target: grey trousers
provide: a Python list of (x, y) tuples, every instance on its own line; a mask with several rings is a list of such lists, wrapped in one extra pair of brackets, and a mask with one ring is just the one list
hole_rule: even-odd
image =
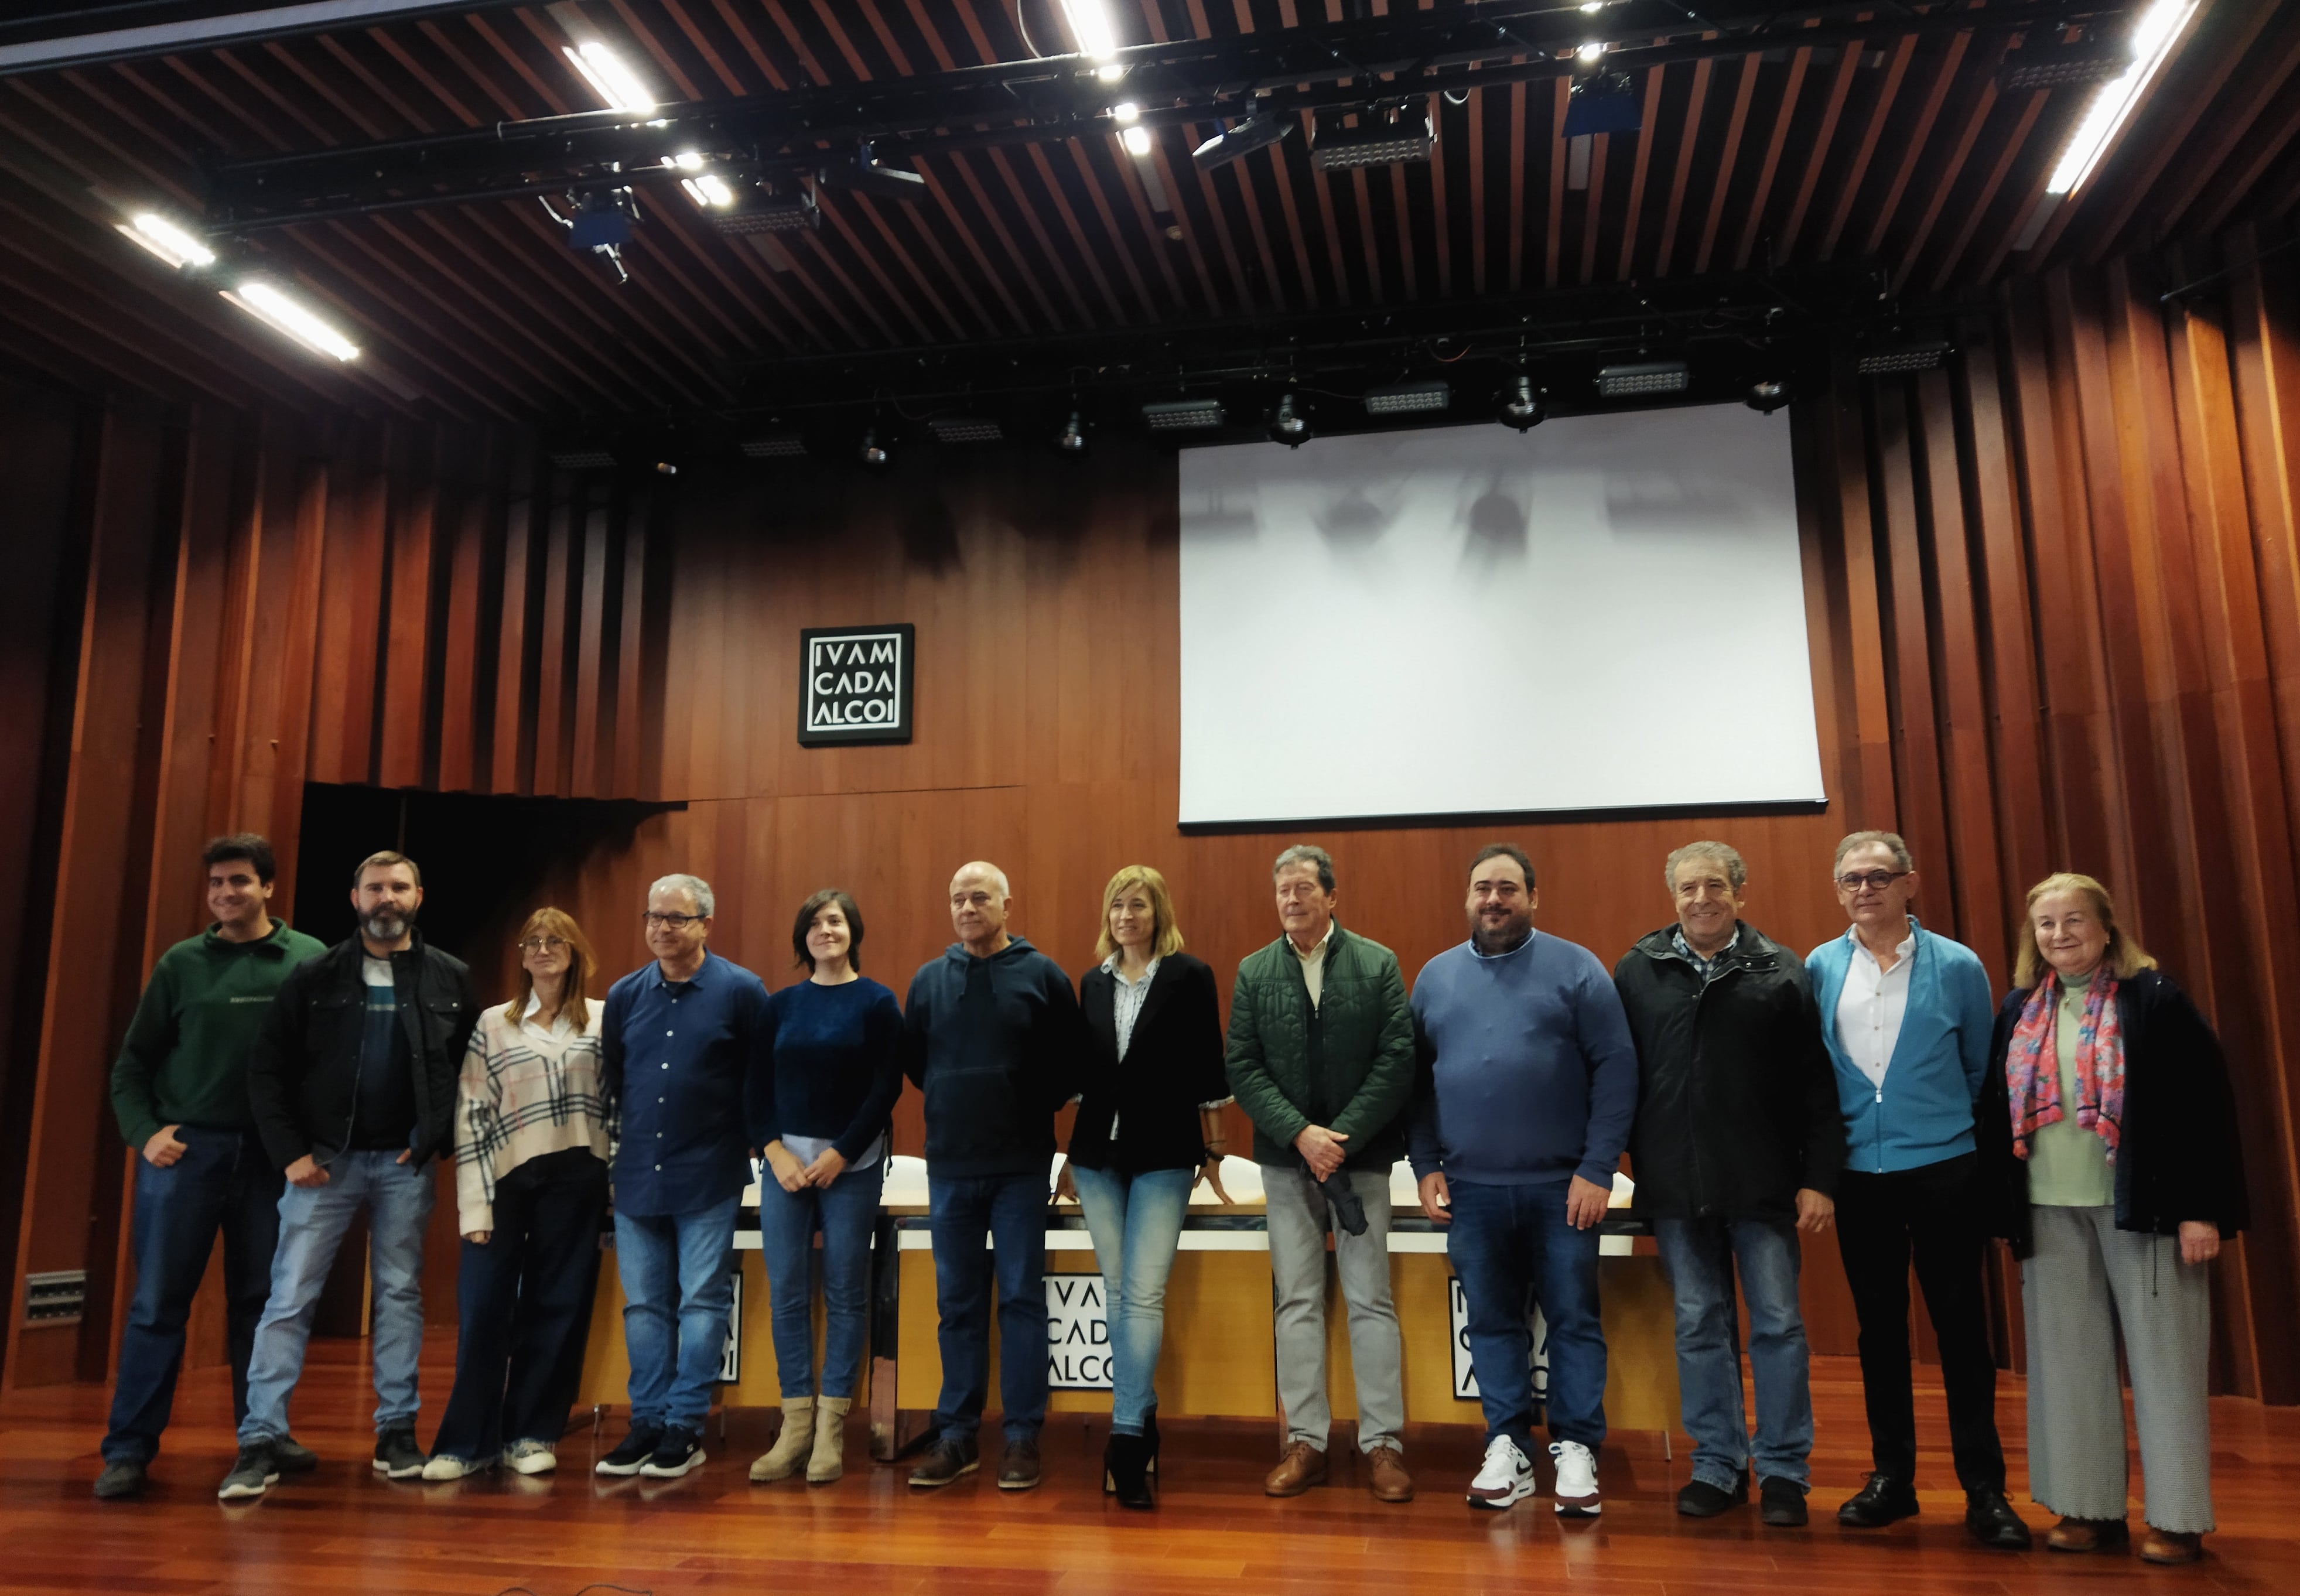
[(2146, 1524), (2169, 1533), (2205, 1533), (2214, 1528), (2210, 1487), (2210, 1438), (2207, 1398), (2210, 1309), (2206, 1266), (2181, 1263), (2177, 1239), (2118, 1231), (2112, 1208), (2033, 1207), (2034, 1254), (2021, 1265), (2028, 1362), (2029, 1453), (2031, 1498), (2054, 1513), (2085, 1519), (2122, 1519), (2127, 1512), (2128, 1457), (2117, 1356), (2120, 1332), (2125, 1347), (2145, 1484)]
[[(1326, 1283), (1327, 1202), (1305, 1168), (1262, 1166), (1273, 1293), (1276, 1376), (1290, 1442), (1304, 1442), (1324, 1451), (1331, 1417), (1327, 1391)], [(1349, 1171), (1350, 1183), (1364, 1207), (1369, 1227), (1362, 1237), (1335, 1233), (1334, 1256), (1346, 1311), (1358, 1407), (1359, 1450), (1398, 1445), (1404, 1414), (1401, 1338), (1392, 1293), (1388, 1242), (1391, 1218), (1388, 1168)]]

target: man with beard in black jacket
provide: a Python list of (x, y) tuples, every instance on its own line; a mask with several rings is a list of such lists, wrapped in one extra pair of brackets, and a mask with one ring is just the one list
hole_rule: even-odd
[[(1675, 850), (1664, 865), (1679, 921), (1637, 942), (1613, 972), (1640, 1061), (1639, 1108), (1629, 1142), (1638, 1210), (1653, 1218), (1662, 1259), (1673, 1288), (1683, 1427), (1696, 1442), (1690, 1481), (1676, 1498), (1679, 1513), (1705, 1518), (1747, 1501), (1754, 1456), (1765, 1525), (1804, 1525), (1813, 1426), (1807, 1347), (1798, 1304), (1799, 1232), (1828, 1228), (1846, 1149), (1834, 1075), (1803, 959), (1740, 921), (1747, 868), (1733, 847), (1704, 840)], [(1747, 1309), (1758, 1418), (1753, 1448), (1745, 1415), (1735, 1307), (1736, 1267)]]
[(256, 1130), (286, 1181), (271, 1293), (252, 1347), (238, 1458), (217, 1492), (224, 1500), (260, 1497), (279, 1475), (277, 1444), (288, 1433), (288, 1403), (298, 1381), (320, 1295), (344, 1234), (362, 1205), (370, 1210), (372, 1374), (377, 1392), (374, 1471), (397, 1480), (420, 1475), (426, 1459), (414, 1440), (423, 1241), (437, 1188), (433, 1159), (451, 1153), (458, 1071), (479, 1010), (467, 966), (423, 943), (413, 926), (424, 894), (415, 863), (396, 852), (377, 852), (356, 868), (353, 893), (358, 934), (297, 968), (278, 991), (248, 1060), (248, 1093)]

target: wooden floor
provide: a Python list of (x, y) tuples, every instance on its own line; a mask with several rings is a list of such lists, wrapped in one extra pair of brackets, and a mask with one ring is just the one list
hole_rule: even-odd
[[(1704, 1524), (1679, 1518), (1670, 1499), (1687, 1476), (1685, 1451), (1666, 1459), (1658, 1436), (1637, 1435), (1604, 1449), (1603, 1519), (1562, 1525), (1544, 1494), (1498, 1516), (1468, 1510), (1460, 1493), (1478, 1459), (1474, 1430), (1423, 1428), (1406, 1437), (1420, 1499), (1400, 1508), (1371, 1500), (1354, 1457), (1338, 1466), (1333, 1485), (1289, 1502), (1267, 1500), (1257, 1486), (1274, 1444), (1268, 1426), (1173, 1422), (1166, 1427), (1164, 1501), (1156, 1514), (1125, 1514), (1102, 1498), (1095, 1469), (1104, 1427), (1070, 1417), (1048, 1428), (1046, 1485), (1033, 1493), (1000, 1493), (985, 1475), (932, 1495), (909, 1492), (900, 1470), (863, 1462), (858, 1429), (847, 1479), (831, 1487), (747, 1485), (744, 1469), (767, 1442), (771, 1417), (738, 1414), (705, 1468), (679, 1482), (599, 1481), (588, 1464), (616, 1435), (567, 1437), (560, 1475), (396, 1485), (372, 1477), (362, 1345), (321, 1342), (296, 1405), (298, 1435), (323, 1456), (321, 1469), (249, 1505), (220, 1505), (212, 1492), (231, 1460), (228, 1387), (219, 1370), (188, 1377), (150, 1493), (135, 1503), (96, 1502), (90, 1493), (105, 1404), (102, 1392), (65, 1387), (20, 1394), (0, 1409), (0, 1590), (217, 1593), (408, 1592), (568, 1596), (597, 1582), (650, 1592), (1069, 1593), (1200, 1596), (1228, 1591), (1316, 1595), (1528, 1592), (1569, 1578), (1576, 1596), (1854, 1590), (1905, 1596), (2300, 1588), (2300, 1412), (2231, 1400), (2214, 1404), (2215, 1479), (2221, 1528), (2201, 1568), (2153, 1569), (2133, 1559), (1988, 1552), (1963, 1539), (1937, 1388), (1921, 1388), (1923, 1516), (1883, 1533), (1840, 1532), (1829, 1517), (1867, 1463), (1856, 1371), (1848, 1359), (1816, 1359), (1815, 1525), (1805, 1531), (1765, 1531), (1746, 1510)], [(2018, 1502), (2040, 1530), (2046, 1518), (2025, 1503), (2021, 1388), (2008, 1377), (1999, 1400)], [(446, 1386), (448, 1347), (433, 1346), (425, 1360), (426, 1441)]]

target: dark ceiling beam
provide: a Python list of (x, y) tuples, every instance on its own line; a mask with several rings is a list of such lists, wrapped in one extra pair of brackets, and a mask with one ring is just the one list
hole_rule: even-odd
[(219, 0), (138, 0), (105, 4), (50, 5), (17, 11), (0, 23), (0, 77), (216, 49), (336, 29), (357, 29), (430, 15), (468, 12), (510, 6), (520, 0), (310, 0), (304, 4), (252, 5)]

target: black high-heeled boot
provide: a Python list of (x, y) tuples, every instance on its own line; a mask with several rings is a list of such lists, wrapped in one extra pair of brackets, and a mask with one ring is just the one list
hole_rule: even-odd
[(1105, 1492), (1114, 1494), (1121, 1507), (1146, 1510), (1156, 1505), (1144, 1469), (1150, 1451), (1146, 1436), (1112, 1433), (1105, 1454)]
[(1146, 1446), (1146, 1475), (1154, 1476), (1157, 1474), (1160, 1440), (1156, 1421), (1156, 1409), (1154, 1405), (1145, 1414), (1143, 1439)]

